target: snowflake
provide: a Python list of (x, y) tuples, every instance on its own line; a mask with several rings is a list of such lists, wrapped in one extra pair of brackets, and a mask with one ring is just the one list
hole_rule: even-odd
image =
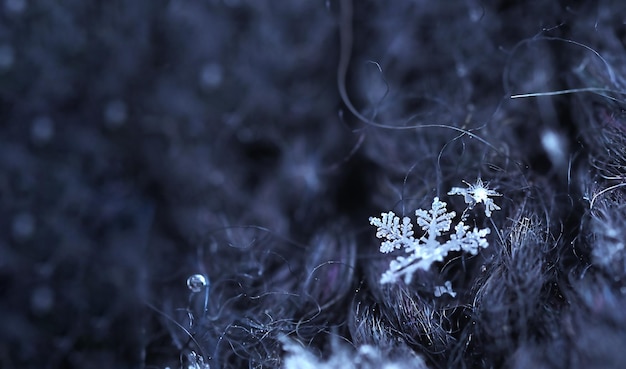
[(453, 187), (447, 195), (463, 195), (465, 203), (467, 203), (470, 210), (477, 204), (482, 202), (485, 206), (485, 214), (487, 217), (491, 217), (492, 211), (502, 209), (489, 197), (496, 196), (503, 196), (494, 190), (488, 188), (487, 183), (483, 183), (479, 177), (475, 184), (470, 184), (464, 181), (468, 186), (468, 188)]
[(435, 289), (434, 294), (436, 297), (440, 297), (444, 294), (449, 294), (452, 298), (456, 297), (457, 292), (453, 291), (451, 281), (446, 281), (443, 286), (436, 286)]
[(427, 369), (426, 365), (423, 359), (417, 355), (409, 357), (392, 358), (375, 346), (365, 345), (359, 347), (355, 350), (339, 345), (335, 346), (331, 355), (324, 360), (315, 355), (301, 344), (283, 339), (283, 348), (287, 353), (280, 368), (285, 369), (391, 369)]
[(454, 226), (454, 232), (445, 240), (438, 239), (450, 231), (452, 222), (456, 215), (455, 211), (448, 211), (446, 203), (435, 197), (430, 210), (416, 209), (417, 224), (424, 233), (419, 239), (414, 237), (413, 225), (409, 217), (403, 217), (402, 221), (391, 211), (381, 214), (381, 218), (369, 217), (370, 224), (377, 227), (376, 237), (384, 240), (380, 247), (380, 252), (387, 253), (403, 248), (407, 255), (398, 257), (390, 263), (389, 268), (381, 277), (380, 282), (382, 284), (397, 282), (398, 278), (403, 276), (405, 284), (409, 284), (415, 271), (419, 269), (428, 270), (434, 262), (442, 262), (449, 252), (462, 250), (473, 255), (477, 254), (479, 249), (488, 247), (488, 243), (485, 237), (490, 233), (490, 229), (480, 229), (474, 228), (471, 232), (469, 227), (461, 221)]
[(187, 368), (190, 369), (210, 369), (210, 368), (209, 364), (205, 363), (204, 364), (204, 360), (203, 356), (199, 355), (194, 351), (191, 351), (187, 356), (189, 362)]

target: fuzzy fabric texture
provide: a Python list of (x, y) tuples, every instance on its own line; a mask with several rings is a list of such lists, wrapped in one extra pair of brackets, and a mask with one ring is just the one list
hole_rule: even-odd
[[(0, 0), (0, 18), (0, 356), (1, 368), (287, 368), (546, 368), (623, 368), (626, 358), (626, 5), (623, 1), (331, 0), (324, 1), (216, 0)], [(488, 216), (483, 203), (476, 203), (465, 224), (480, 229), (488, 245), (474, 254), (453, 250), (426, 269), (417, 269), (410, 279), (381, 284), (381, 277), (401, 251), (383, 254), (369, 219), (391, 210), (401, 218), (430, 207), (434, 197), (446, 202), (458, 221), (469, 205), (454, 192), (480, 180), (499, 193)]]

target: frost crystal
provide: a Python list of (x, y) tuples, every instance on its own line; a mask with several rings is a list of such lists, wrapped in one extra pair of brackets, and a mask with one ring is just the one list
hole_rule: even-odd
[(477, 203), (483, 203), (485, 207), (485, 214), (487, 217), (491, 217), (492, 211), (502, 209), (489, 197), (494, 196), (503, 196), (494, 190), (488, 188), (487, 184), (482, 182), (482, 181), (479, 177), (474, 185), (465, 182), (469, 187), (467, 188), (453, 187), (447, 195), (463, 195), (465, 203), (467, 203), (471, 210)]
[(360, 346), (357, 350), (352, 350), (342, 346), (338, 346), (334, 348), (332, 355), (325, 360), (321, 359), (308, 350), (303, 346), (297, 343), (284, 340), (284, 349), (287, 353), (283, 361), (281, 369), (401, 369), (427, 369), (426, 365), (422, 358), (418, 356), (394, 358), (388, 357), (385, 352), (373, 346), (367, 345)]
[(210, 369), (210, 368), (209, 364), (205, 363), (204, 362), (204, 358), (200, 355), (198, 355), (195, 351), (191, 351), (187, 356), (189, 362), (187, 366), (187, 369)]
[[(488, 242), (485, 237), (490, 233), (490, 228), (472, 230), (461, 221), (456, 224), (453, 232), (449, 234), (453, 220), (457, 214), (453, 211), (448, 211), (446, 203), (435, 197), (430, 210), (416, 209), (417, 224), (424, 233), (419, 239), (414, 237), (413, 225), (409, 217), (403, 217), (402, 220), (391, 211), (381, 214), (381, 218), (369, 217), (370, 224), (378, 228), (376, 236), (383, 240), (380, 247), (380, 252), (387, 253), (403, 248), (405, 252), (405, 256), (399, 256), (389, 264), (389, 269), (381, 276), (380, 284), (396, 283), (399, 277), (403, 277), (405, 283), (409, 284), (415, 271), (419, 269), (428, 270), (434, 262), (442, 262), (450, 251), (464, 251), (474, 255), (478, 253), (479, 249), (488, 247)], [(470, 207), (477, 202), (483, 202), (486, 206), (486, 214), (490, 217), (491, 211), (501, 209), (488, 198), (496, 192), (483, 186), (482, 181), (479, 180), (476, 185), (467, 190), (457, 189), (466, 195), (466, 202), (471, 199)], [(450, 192), (456, 194), (456, 187)], [(447, 237), (441, 240), (442, 235)]]
[(455, 298), (457, 293), (452, 289), (451, 281), (446, 281), (443, 286), (436, 286), (435, 289), (434, 294), (436, 297), (440, 297), (444, 294), (448, 294), (452, 297)]

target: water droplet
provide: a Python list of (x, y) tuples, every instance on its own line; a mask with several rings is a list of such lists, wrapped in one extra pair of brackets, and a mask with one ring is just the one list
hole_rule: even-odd
[(200, 292), (205, 288), (208, 284), (207, 280), (205, 276), (201, 274), (194, 274), (187, 279), (187, 285), (190, 290), (195, 293)]

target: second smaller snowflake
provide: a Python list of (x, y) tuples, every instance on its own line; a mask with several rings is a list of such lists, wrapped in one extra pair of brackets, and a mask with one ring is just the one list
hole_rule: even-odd
[(453, 187), (447, 195), (463, 195), (465, 203), (468, 204), (469, 209), (472, 209), (477, 203), (483, 203), (485, 207), (485, 216), (491, 217), (492, 211), (496, 211), (502, 209), (497, 205), (496, 205), (491, 197), (498, 196), (502, 196), (501, 194), (492, 189), (488, 189), (488, 184), (483, 182), (479, 177), (474, 185), (464, 181), (468, 186), (468, 188)]

